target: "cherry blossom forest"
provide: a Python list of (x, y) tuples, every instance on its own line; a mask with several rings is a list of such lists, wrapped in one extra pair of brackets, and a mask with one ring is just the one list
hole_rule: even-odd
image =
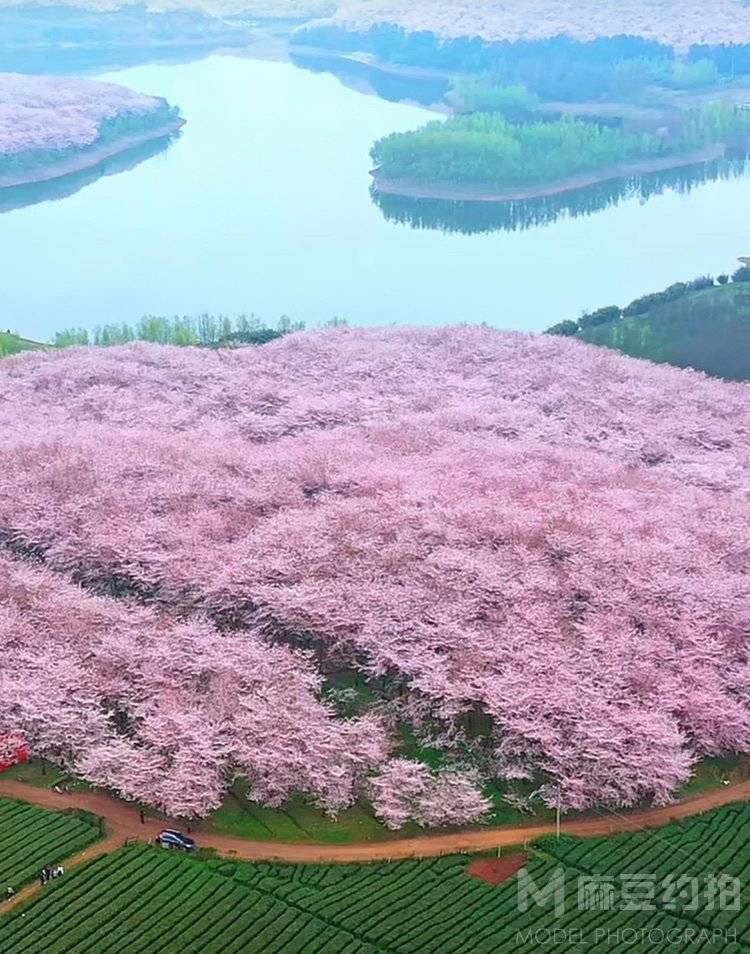
[[(712, 0), (710, 8), (696, 0), (531, 0), (149, 0), (148, 11), (164, 13), (194, 11), (209, 15), (308, 20), (318, 24), (336, 24), (360, 33), (382, 24), (398, 25), (409, 31), (429, 31), (446, 38), (477, 37), (487, 40), (533, 40), (565, 35), (584, 42), (603, 36), (634, 35), (683, 49), (695, 44), (750, 43), (750, 28), (746, 0)], [(133, 0), (57, 0), (54, 6), (81, 8), (90, 11), (106, 12), (138, 6)], [(18, 0), (0, 0), (0, 8), (16, 4)], [(45, 6), (45, 0), (28, 0), (28, 5)]]
[[(750, 388), (632, 359), (566, 339), (456, 326), (450, 329), (332, 330), (290, 335), (265, 347), (218, 351), (145, 345), (29, 354), (5, 360), (0, 369), (0, 641), (0, 730), (94, 782), (181, 815), (204, 815), (216, 807), (233, 779), (246, 779), (251, 797), (274, 807), (298, 790), (332, 814), (364, 796), (389, 827), (467, 823), (487, 813), (483, 782), (535, 790), (546, 803), (567, 809), (668, 801), (702, 756), (750, 751)], [(368, 703), (346, 717), (327, 688), (333, 675), (356, 672), (369, 688)], [(437, 770), (398, 750), (397, 729), (403, 725), (448, 756)]]
[(534, 40), (563, 35), (585, 42), (603, 36), (634, 35), (683, 49), (695, 44), (742, 44), (750, 42), (750, 20), (744, 0), (713, 0), (709, 8), (693, 0), (547, 0), (404, 0), (338, 0), (331, 21), (354, 30), (363, 31), (382, 23), (393, 23), (411, 31), (427, 30), (447, 38), (475, 36), (488, 40)]
[(43, 77), (4, 73), (0, 77), (0, 160), (35, 151), (59, 151), (84, 148), (96, 142), (106, 121), (126, 117), (144, 117), (163, 110), (166, 104), (162, 99), (137, 93), (118, 85), (68, 77)]

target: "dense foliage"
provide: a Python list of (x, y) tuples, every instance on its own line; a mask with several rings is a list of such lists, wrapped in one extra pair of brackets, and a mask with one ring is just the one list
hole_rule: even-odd
[[(371, 719), (339, 726), (314, 698), (318, 679), (307, 661), (267, 642), (307, 647), (322, 670), (358, 669), (368, 675), (384, 702), (383, 719), (406, 721), (461, 764), (472, 763), (485, 777), (530, 778), (550, 805), (631, 804), (645, 798), (667, 800), (700, 755), (747, 750), (750, 743), (746, 500), (750, 395), (745, 387), (639, 363), (562, 338), (525, 336), (469, 327), (446, 330), (339, 330), (291, 335), (260, 349), (218, 351), (137, 345), (18, 356), (0, 366), (0, 530), (15, 557), (34, 557), (91, 589), (155, 605), (188, 621), (168, 627), (140, 609), (90, 603), (80, 593), (7, 567), (1, 719), (50, 754), (80, 745), (76, 764), (93, 777), (154, 800), (215, 805), (222, 771), (238, 763), (265, 798), (300, 784), (331, 805), (350, 798), (358, 766), (384, 764), (388, 749)], [(40, 711), (29, 675), (55, 703)], [(308, 741), (303, 753), (287, 741), (285, 732)], [(416, 780), (418, 799), (429, 794), (430, 779)]]
[(509, 186), (553, 181), (627, 160), (658, 156), (664, 151), (664, 144), (656, 135), (632, 134), (573, 119), (515, 125), (496, 114), (474, 114), (430, 122), (418, 131), (391, 134), (375, 143), (371, 154), (380, 175), (387, 179), (428, 182), (475, 183)]
[(654, 831), (630, 833), (607, 839), (544, 838), (534, 845), (524, 872), (542, 892), (554, 885), (555, 872), (564, 876), (565, 916), (556, 916), (552, 897), (521, 910), (516, 879), (494, 887), (466, 874), (467, 858), (456, 857), (363, 865), (290, 865), (190, 859), (144, 846), (131, 846), (99, 859), (47, 888), (26, 907), (0, 920), (0, 946), (5, 954), (34, 951), (125, 950), (134, 954), (162, 954), (167, 936), (184, 952), (282, 951), (286, 954), (324, 954), (341, 951), (357, 954), (486, 954), (539, 951), (556, 930), (576, 939), (570, 949), (601, 950), (607, 939), (644, 937), (643, 951), (666, 952), (684, 943), (696, 947), (705, 938), (725, 954), (740, 954), (750, 946), (750, 910), (744, 897), (737, 897), (731, 878), (744, 878), (750, 842), (750, 808), (739, 804)]
[(512, 123), (499, 113), (479, 113), (432, 121), (417, 131), (391, 134), (376, 142), (371, 153), (380, 175), (386, 179), (423, 182), (476, 183), (500, 187), (551, 182), (641, 159), (652, 159), (689, 151), (750, 132), (750, 113), (730, 106), (712, 104), (687, 114), (680, 136), (668, 137), (646, 133), (636, 133), (570, 118), (546, 122)]

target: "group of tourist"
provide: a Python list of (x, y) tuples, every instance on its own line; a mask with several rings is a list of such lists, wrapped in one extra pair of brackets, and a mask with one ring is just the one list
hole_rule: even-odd
[[(40, 876), (40, 883), (43, 888), (51, 879), (63, 876), (65, 873), (64, 865), (59, 864), (55, 866), (47, 864), (41, 869)], [(15, 896), (15, 891), (12, 886), (8, 886), (4, 894), (4, 900), (11, 902)]]
[(64, 875), (65, 871), (63, 865), (58, 865), (54, 867), (47, 863), (42, 869), (40, 873), (40, 882), (41, 886), (45, 886), (51, 879), (62, 876)]

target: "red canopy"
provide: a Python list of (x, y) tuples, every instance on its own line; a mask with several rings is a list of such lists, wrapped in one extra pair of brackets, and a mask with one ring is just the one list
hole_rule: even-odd
[(26, 742), (20, 735), (0, 735), (0, 772), (4, 771), (14, 765), (28, 760), (28, 747)]

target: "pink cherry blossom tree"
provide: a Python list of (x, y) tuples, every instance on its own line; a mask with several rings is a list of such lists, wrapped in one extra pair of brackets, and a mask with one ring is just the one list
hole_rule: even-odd
[(17, 734), (28, 741), (34, 754), (51, 758), (98, 784), (180, 815), (203, 815), (219, 805), (229, 783), (238, 776), (247, 780), (251, 797), (268, 804), (278, 804), (300, 791), (332, 813), (353, 803), (365, 774), (380, 763), (389, 751), (383, 726), (375, 716), (339, 721), (319, 697), (320, 680), (300, 652), (269, 644), (249, 634), (221, 635), (207, 622), (178, 623), (147, 610), (92, 596), (48, 573), (0, 557), (0, 639), (4, 662), (0, 675), (0, 721), (4, 738)]

